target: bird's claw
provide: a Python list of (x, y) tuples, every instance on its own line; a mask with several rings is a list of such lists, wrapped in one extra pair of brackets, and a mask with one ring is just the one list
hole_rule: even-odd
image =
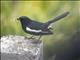
[(34, 37), (30, 37), (27, 39), (36, 39)]

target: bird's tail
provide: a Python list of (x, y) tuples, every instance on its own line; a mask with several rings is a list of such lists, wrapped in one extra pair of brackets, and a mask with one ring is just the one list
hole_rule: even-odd
[(52, 20), (51, 20), (46, 23), (50, 24), (59, 20), (65, 17), (70, 13), (68, 12), (66, 12), (58, 16)]

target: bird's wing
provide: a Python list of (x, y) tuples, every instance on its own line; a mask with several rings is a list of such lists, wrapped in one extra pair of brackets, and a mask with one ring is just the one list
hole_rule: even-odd
[(52, 32), (48, 29), (44, 28), (45, 26), (45, 24), (40, 22), (31, 22), (26, 28), (27, 31), (30, 32), (41, 34), (52, 34)]
[(39, 30), (31, 29), (30, 27), (26, 27), (26, 30), (29, 32), (31, 32), (35, 34), (35, 33), (40, 34), (53, 34), (49, 29), (45, 30)]
[(45, 29), (45, 24), (40, 22), (31, 22), (26, 28), (26, 30), (30, 32), (41, 33), (48, 33), (48, 31), (46, 27)]
[(26, 27), (26, 30), (30, 32), (32, 32), (39, 33), (43, 31), (39, 29), (39, 30), (29, 28), (31, 27)]
[(39, 30), (43, 30), (44, 28), (44, 23), (38, 22), (31, 22), (29, 25), (30, 28), (32, 29)]

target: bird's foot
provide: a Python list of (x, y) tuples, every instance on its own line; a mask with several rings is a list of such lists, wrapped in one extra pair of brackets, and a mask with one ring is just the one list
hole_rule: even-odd
[(25, 39), (29, 38), (25, 36)]
[(34, 39), (36, 38), (32, 36), (30, 37), (25, 36), (25, 39)]

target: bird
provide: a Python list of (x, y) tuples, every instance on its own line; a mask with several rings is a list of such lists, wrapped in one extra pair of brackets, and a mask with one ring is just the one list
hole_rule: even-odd
[(44, 23), (42, 22), (40, 22), (33, 20), (26, 16), (21, 16), (16, 19), (19, 20), (22, 26), (22, 28), (24, 31), (25, 32), (29, 34), (33, 35), (31, 38), (35, 35), (36, 37), (36, 35), (41, 37), (39, 37), (39, 40), (42, 36), (43, 35), (52, 35), (54, 33), (51, 31), (52, 27), (50, 27), (52, 23), (53, 23), (65, 17), (69, 14), (68, 10), (67, 12), (65, 12), (51, 20), (48, 21)]

